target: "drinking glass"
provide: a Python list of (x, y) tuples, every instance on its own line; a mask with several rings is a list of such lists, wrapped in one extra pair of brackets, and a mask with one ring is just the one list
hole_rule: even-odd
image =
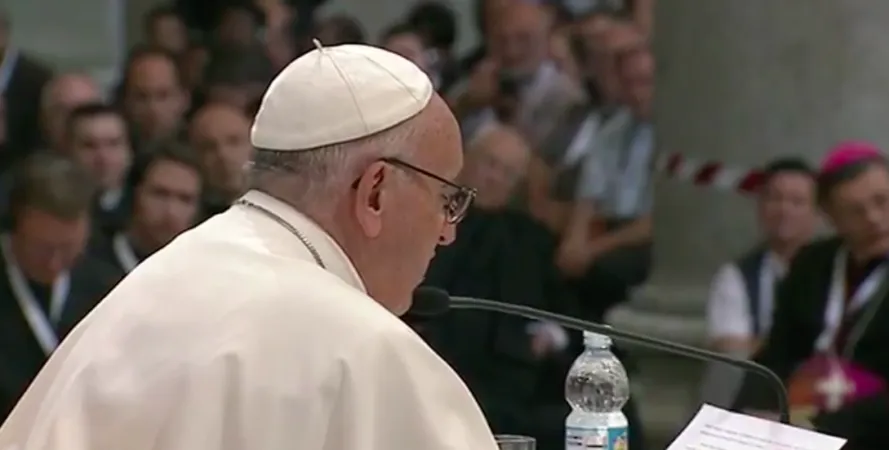
[(495, 439), (500, 450), (536, 450), (536, 440), (532, 437), (517, 435), (495, 435)]

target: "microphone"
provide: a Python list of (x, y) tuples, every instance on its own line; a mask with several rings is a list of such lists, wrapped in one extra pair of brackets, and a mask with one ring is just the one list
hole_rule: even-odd
[(480, 310), (524, 317), (530, 319), (554, 323), (566, 328), (581, 331), (587, 331), (607, 336), (617, 341), (634, 346), (652, 349), (675, 355), (707, 362), (718, 362), (739, 368), (747, 372), (753, 372), (767, 380), (775, 392), (778, 402), (779, 417), (782, 424), (790, 424), (790, 419), (788, 395), (781, 379), (774, 372), (762, 365), (752, 361), (728, 356), (723, 354), (694, 347), (653, 338), (604, 325), (525, 306), (468, 297), (451, 296), (443, 290), (430, 287), (419, 287), (414, 294), (414, 304), (424, 311), (434, 311), (445, 312), (448, 308)]

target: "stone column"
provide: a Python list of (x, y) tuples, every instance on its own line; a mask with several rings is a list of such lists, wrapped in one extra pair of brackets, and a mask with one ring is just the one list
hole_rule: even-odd
[(126, 0), (84, 0), (72, 1), (50, 0), (7, 1), (7, 7), (12, 23), (12, 36), (15, 43), (59, 70), (82, 70), (91, 74), (104, 84), (108, 84), (116, 77), (117, 67), (125, 53), (125, 24), (124, 19)]
[[(752, 167), (779, 156), (798, 155), (816, 163), (832, 144), (844, 139), (865, 139), (889, 147), (889, 21), (889, 2), (883, 0), (662, 0), (657, 2), (654, 31), (654, 48), (658, 65), (655, 116), (657, 147), (660, 152), (678, 152), (698, 160), (717, 160), (731, 167)], [(617, 326), (696, 344), (702, 344), (704, 304), (709, 282), (718, 265), (752, 245), (757, 236), (753, 215), (753, 202), (737, 194), (694, 187), (679, 181), (660, 179), (655, 183), (655, 267), (650, 281), (630, 304), (614, 312), (610, 319)], [(660, 371), (675, 366), (682, 359), (672, 358), (654, 368), (650, 392), (678, 392), (682, 399), (695, 394), (697, 386), (665, 386)], [(663, 399), (657, 404), (669, 404), (671, 399)]]
[[(889, 2), (878, 0), (745, 0), (660, 0), (656, 13), (654, 47), (658, 62), (656, 109), (657, 146), (660, 152), (678, 152), (696, 159), (717, 160), (734, 167), (751, 167), (780, 156), (799, 155), (816, 162), (832, 144), (845, 139), (865, 139), (889, 146), (889, 38)], [(734, 193), (697, 188), (682, 182), (660, 179), (655, 185), (655, 271), (646, 293), (667, 303), (682, 303), (701, 310), (710, 275), (720, 263), (751, 245), (757, 239), (751, 202)]]

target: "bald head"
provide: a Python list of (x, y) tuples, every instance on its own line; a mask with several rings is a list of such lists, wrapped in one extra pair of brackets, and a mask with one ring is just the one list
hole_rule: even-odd
[(102, 96), (100, 91), (93, 79), (86, 75), (77, 73), (66, 73), (58, 76), (51, 80), (44, 88), (41, 95), (41, 119), (48, 142), (55, 149), (60, 149), (63, 144), (65, 126), (68, 115), (77, 107), (92, 103), (100, 102)]
[(241, 194), (245, 187), (246, 173), (245, 169), (252, 153), (252, 147), (249, 140), (250, 120), (242, 111), (227, 104), (215, 103), (202, 107), (194, 116), (188, 128), (190, 145), (198, 155), (206, 181), (212, 193), (231, 199)]
[(521, 75), (529, 75), (536, 71), (546, 59), (548, 54), (549, 34), (551, 26), (548, 14), (543, 8), (533, 3), (524, 1), (512, 3), (509, 7), (501, 9), (501, 15), (493, 18), (490, 38), (492, 54), (499, 63), (502, 69)]
[(466, 163), (460, 178), (462, 183), (477, 190), (478, 194), (476, 204), (482, 209), (499, 209), (507, 204), (520, 180), (524, 177), (530, 155), (530, 148), (526, 140), (513, 128), (501, 125), (491, 125), (470, 142), (466, 155)]

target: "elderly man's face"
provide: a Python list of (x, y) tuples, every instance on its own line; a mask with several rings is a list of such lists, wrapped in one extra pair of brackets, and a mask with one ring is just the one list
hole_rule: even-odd
[(475, 204), (480, 208), (487, 209), (499, 209), (505, 207), (510, 200), (516, 187), (526, 172), (529, 154), (529, 150), (521, 138), (516, 133), (497, 130), (484, 136), (467, 151), (466, 163), (460, 177), (462, 183), (477, 190), (478, 194)]
[(126, 89), (126, 105), (127, 113), (139, 132), (140, 138), (161, 139), (171, 136), (177, 130), (188, 106), (188, 97), (178, 79), (174, 62), (160, 55), (150, 55), (133, 62), (130, 72), (131, 76)]
[(421, 282), (438, 246), (450, 244), (454, 240), (455, 224), (448, 222), (450, 202), (459, 191), (448, 180), (454, 180), (463, 166), (461, 139), (457, 122), (442, 99), (435, 95), (425, 110), (414, 118), (418, 131), (412, 146), (419, 150), (394, 161), (376, 161), (371, 164), (354, 184), (354, 201), (349, 210), (354, 216), (363, 235), (356, 248), (361, 248), (359, 258), (362, 275), (371, 295), (395, 314), (401, 315), (410, 307), (414, 290)]

